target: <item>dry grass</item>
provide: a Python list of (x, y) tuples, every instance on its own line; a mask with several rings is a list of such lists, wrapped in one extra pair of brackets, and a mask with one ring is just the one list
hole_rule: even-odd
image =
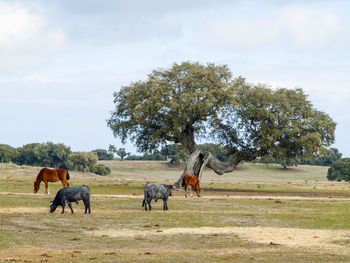
[(184, 192), (174, 192), (174, 196), (168, 201), (169, 211), (163, 212), (161, 200), (153, 204), (153, 212), (145, 212), (141, 206), (143, 186), (147, 180), (155, 182), (175, 182), (182, 173), (181, 168), (167, 168), (164, 163), (154, 162), (114, 162), (106, 162), (112, 169), (112, 175), (105, 177), (71, 171), (71, 186), (86, 184), (91, 188), (92, 215), (83, 215), (83, 203), (73, 204), (75, 214), (60, 214), (60, 208), (53, 214), (48, 213), (48, 205), (61, 185), (57, 183), (49, 185), (52, 194), (48, 197), (41, 188), (39, 194), (32, 194), (33, 182), (40, 168), (36, 167), (21, 167), (0, 163), (0, 262), (175, 262), (329, 262), (350, 261), (350, 233), (349, 184), (326, 182), (325, 177), (327, 168), (303, 166), (289, 171), (284, 171), (275, 166), (243, 164), (238, 171), (220, 177), (206, 170), (202, 182), (203, 198), (184, 198)]

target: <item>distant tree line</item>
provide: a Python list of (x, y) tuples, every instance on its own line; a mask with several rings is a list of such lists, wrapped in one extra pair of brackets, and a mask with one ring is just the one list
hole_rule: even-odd
[[(181, 162), (185, 162), (190, 154), (188, 150), (177, 144), (166, 145), (159, 150), (152, 153), (146, 153), (142, 155), (132, 155), (123, 148), (118, 149), (114, 146), (110, 145), (108, 150), (102, 149), (97, 149), (90, 152), (72, 152), (70, 148), (61, 143), (57, 144), (50, 142), (45, 143), (35, 143), (27, 144), (22, 147), (17, 148), (4, 144), (0, 144), (0, 162), (12, 162), (21, 165), (46, 166), (57, 168), (62, 168), (86, 172), (91, 172), (96, 174), (105, 175), (111, 172), (109, 168), (102, 164), (97, 164), (97, 160), (113, 160), (116, 154), (120, 160), (147, 160), (168, 161), (168, 166), (176, 166)], [(324, 166), (329, 166), (333, 163), (341, 158), (342, 154), (335, 148), (330, 148), (328, 154), (313, 158), (289, 159), (268, 159), (267, 162), (281, 164), (284, 168), (301, 164)], [(203, 151), (207, 151), (212, 153), (214, 157), (223, 162), (228, 162), (230, 154), (228, 149), (217, 144), (209, 143), (197, 146)]]
[(110, 169), (106, 166), (101, 164), (97, 164), (99, 152), (94, 151), (90, 152), (72, 152), (70, 148), (61, 143), (57, 144), (50, 142), (45, 143), (33, 143), (24, 145), (23, 147), (15, 148), (9, 145), (4, 144), (0, 144), (0, 162), (12, 162), (21, 165), (27, 165), (68, 169), (86, 172), (90, 172), (102, 175), (110, 174)]
[(340, 159), (341, 159), (342, 155), (338, 150), (337, 148), (330, 148), (328, 152), (326, 154), (322, 154), (313, 158), (300, 158), (280, 159), (271, 159), (273, 158), (268, 159), (269, 164), (270, 163), (276, 163), (281, 165), (285, 168), (294, 166), (298, 166), (299, 164), (304, 165), (309, 165), (326, 166), (330, 166), (336, 161)]
[[(330, 148), (329, 152), (313, 158), (287, 159), (275, 159), (271, 158), (267, 160), (262, 160), (262, 162), (274, 163), (282, 165), (284, 168), (301, 165), (330, 166), (334, 162), (341, 159), (342, 155), (337, 148)], [(186, 161), (190, 154), (188, 150), (184, 150), (179, 146), (181, 145), (173, 144), (161, 148), (161, 150), (152, 154), (147, 153), (142, 155), (129, 155), (125, 160), (169, 160), (169, 165), (177, 165), (182, 161)], [(228, 149), (217, 144), (209, 143), (205, 144), (198, 145), (199, 149), (205, 152), (211, 152), (215, 158), (223, 162), (227, 162), (230, 161), (230, 153)]]

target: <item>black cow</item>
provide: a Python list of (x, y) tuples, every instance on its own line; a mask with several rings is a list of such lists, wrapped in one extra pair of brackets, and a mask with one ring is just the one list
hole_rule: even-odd
[(55, 199), (51, 202), (50, 207), (50, 213), (54, 212), (58, 206), (62, 206), (62, 214), (64, 213), (64, 209), (66, 204), (66, 202), (71, 210), (71, 213), (74, 213), (72, 207), (71, 202), (75, 202), (78, 204), (78, 200), (83, 200), (85, 207), (85, 214), (87, 213), (87, 209), (89, 210), (89, 214), (91, 213), (90, 206), (90, 191), (88, 187), (83, 185), (84, 186), (76, 187), (69, 187), (60, 189), (57, 193)]
[(154, 199), (156, 202), (159, 198), (163, 200), (163, 210), (168, 210), (167, 202), (169, 196), (172, 196), (172, 191), (173, 187), (172, 185), (160, 184), (153, 184), (148, 182), (145, 186), (144, 189), (144, 199), (141, 207), (145, 207), (145, 211), (147, 211), (147, 203), (149, 207), (149, 211), (153, 210), (152, 209), (151, 205), (151, 201)]

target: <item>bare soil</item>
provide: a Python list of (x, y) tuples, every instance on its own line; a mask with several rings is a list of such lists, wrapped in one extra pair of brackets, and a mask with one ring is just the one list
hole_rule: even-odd
[(350, 232), (349, 230), (330, 230), (289, 228), (267, 227), (200, 227), (198, 228), (163, 228), (147, 230), (114, 229), (105, 229), (85, 232), (89, 235), (106, 236), (114, 238), (119, 237), (151, 236), (154, 235), (167, 236), (188, 234), (191, 235), (238, 235), (243, 240), (250, 242), (283, 246), (294, 247), (304, 247), (312, 249), (316, 249), (329, 250), (338, 253), (350, 254), (350, 247), (347, 247), (333, 243), (336, 241), (339, 242), (349, 240)]

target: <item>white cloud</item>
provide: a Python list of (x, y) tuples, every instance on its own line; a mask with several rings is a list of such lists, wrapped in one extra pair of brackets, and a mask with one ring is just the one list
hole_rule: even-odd
[(318, 48), (326, 47), (329, 45), (337, 45), (334, 41), (339, 35), (341, 33), (340, 28), (340, 22), (338, 16), (331, 11), (302, 6), (296, 7), (287, 7), (280, 10), (277, 20), (280, 25), (281, 37), (284, 32), (287, 42), (291, 43), (297, 47), (305, 48), (309, 49), (317, 47)]
[(18, 4), (11, 4), (0, 2), (0, 55), (1, 59), (0, 64), (0, 69), (3, 70), (9, 71), (28, 68), (38, 65), (53, 55), (64, 47), (66, 41), (64, 32), (60, 27), (51, 25), (47, 18), (39, 13), (35, 12), (31, 9)]
[(297, 6), (285, 6), (274, 9), (270, 15), (256, 13), (252, 14), (247, 12), (243, 14), (233, 12), (218, 19), (208, 21), (199, 34), (198, 38), (201, 45), (206, 46), (247, 51), (277, 47), (281, 47), (289, 49), (310, 50), (317, 48), (321, 48), (345, 46), (344, 40), (347, 42), (345, 31), (349, 29), (341, 28), (341, 19), (331, 10), (304, 5)]

